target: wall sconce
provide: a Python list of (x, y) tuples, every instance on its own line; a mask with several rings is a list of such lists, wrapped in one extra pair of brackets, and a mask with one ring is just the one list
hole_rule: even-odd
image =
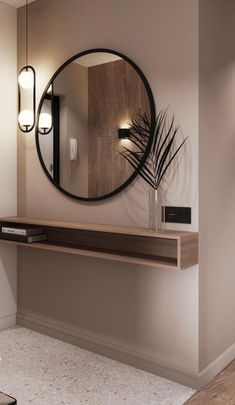
[(128, 128), (119, 128), (118, 131), (118, 138), (121, 139), (129, 139), (130, 137), (130, 129)]
[[(28, 64), (28, 0), (26, 0), (26, 19), (25, 23), (26, 31), (25, 37), (26, 41), (26, 64), (21, 70), (19, 74), (18, 81), (18, 123), (19, 127), (22, 132), (27, 133), (33, 129), (35, 125), (36, 103), (36, 74), (34, 68)], [(24, 105), (29, 103), (30, 104), (29, 108), (22, 109), (22, 99), (24, 99)]]
[[(20, 130), (25, 133), (30, 132), (34, 128), (35, 124), (36, 97), (36, 75), (35, 71), (33, 67), (28, 65), (21, 69), (18, 79), (18, 122)], [(21, 102), (22, 104), (22, 92), (28, 101), (29, 96), (31, 98), (31, 108), (22, 110)], [(31, 97), (30, 96), (31, 91)]]

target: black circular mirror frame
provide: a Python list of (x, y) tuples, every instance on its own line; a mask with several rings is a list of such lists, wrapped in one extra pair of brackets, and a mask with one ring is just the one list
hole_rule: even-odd
[[(39, 104), (37, 113), (36, 130), (35, 134), (36, 138), (36, 146), (39, 159), (43, 169), (49, 180), (53, 183), (56, 188), (69, 197), (82, 201), (97, 201), (106, 199), (111, 197), (125, 189), (136, 177), (139, 173), (141, 169), (147, 158), (151, 148), (152, 143), (154, 126), (156, 114), (155, 109), (155, 104), (153, 95), (149, 84), (145, 76), (139, 67), (130, 59), (126, 56), (119, 52), (108, 49), (102, 48), (96, 48), (88, 50), (79, 53), (70, 58), (63, 64), (59, 67), (50, 80), (43, 93)], [(97, 52), (103, 52), (113, 54), (121, 58), (130, 64), (138, 74), (142, 80), (146, 90), (149, 102), (150, 109), (151, 123), (151, 132), (149, 137), (149, 141), (144, 154), (141, 162), (139, 166), (123, 184), (116, 189), (111, 192), (107, 194), (96, 197), (88, 198), (84, 197), (80, 197), (69, 192), (62, 188), (50, 175), (46, 167), (41, 153), (39, 141), (39, 118), (41, 109), (49, 88), (51, 86), (55, 79), (64, 68), (75, 60), (85, 55), (91, 54)]]

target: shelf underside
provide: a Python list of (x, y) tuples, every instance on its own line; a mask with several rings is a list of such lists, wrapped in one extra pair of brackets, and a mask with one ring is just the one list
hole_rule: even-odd
[(19, 242), (0, 239), (1, 243), (9, 244), (26, 248), (33, 248), (58, 252), (90, 257), (123, 262), (136, 264), (154, 267), (159, 267), (173, 269), (177, 270), (178, 268), (176, 259), (170, 259), (166, 257), (160, 257), (146, 256), (140, 255), (132, 256), (128, 253), (118, 254), (114, 251), (106, 249), (105, 250), (91, 249), (84, 248), (69, 244), (53, 244), (48, 242), (26, 243)]

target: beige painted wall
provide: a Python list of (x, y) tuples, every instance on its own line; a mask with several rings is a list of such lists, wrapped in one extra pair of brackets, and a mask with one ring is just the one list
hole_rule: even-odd
[(235, 102), (235, 49), (234, 45), (235, 31), (234, 19), (235, 13), (235, 4), (233, 0), (226, 0), (226, 2), (219, 0), (200, 0), (200, 7), (200, 368), (202, 369), (235, 342), (235, 309), (234, 296), (235, 274), (234, 270), (235, 256), (235, 211), (235, 116), (234, 112)]
[[(15, 9), (0, 2), (0, 79), (0, 86), (1, 90), (0, 97), (0, 185), (1, 192), (0, 201), (0, 216), (16, 215), (17, 204), (16, 203), (17, 194), (16, 189), (16, 164), (17, 160), (16, 153), (17, 97), (17, 76), (16, 72), (17, 60), (17, 56), (16, 52), (17, 48), (16, 32), (17, 22), (17, 15)], [(0, 328), (15, 324), (16, 304), (16, 248), (9, 247), (0, 243)]]
[[(193, 372), (198, 370), (198, 270), (197, 266), (181, 273), (163, 270), (66, 255), (20, 249), (19, 256), (19, 313), (31, 319), (43, 320), (63, 328), (79, 332), (87, 337), (93, 337), (107, 343), (115, 342), (120, 351), (140, 354), (154, 363), (167, 364), (172, 368)], [(30, 62), (36, 67), (38, 82), (38, 99), (52, 74), (64, 61), (77, 52), (94, 47), (106, 47), (122, 52), (134, 60), (142, 69), (150, 82), (158, 108), (170, 105), (170, 111), (175, 113), (184, 134), (190, 137), (184, 158), (180, 161), (178, 175), (165, 182), (164, 200), (172, 204), (189, 205), (193, 207), (193, 224), (180, 228), (198, 230), (197, 152), (198, 148), (198, 0), (127, 0), (69, 0), (38, 0), (30, 5)], [(19, 137), (18, 187), (19, 213), (30, 216), (104, 223), (148, 226), (148, 193), (145, 185), (138, 180), (127, 189), (112, 199), (94, 204), (79, 203), (64, 196), (51, 185), (40, 166), (35, 147), (34, 134)], [(23, 63), (23, 9), (19, 9), (19, 68)]]

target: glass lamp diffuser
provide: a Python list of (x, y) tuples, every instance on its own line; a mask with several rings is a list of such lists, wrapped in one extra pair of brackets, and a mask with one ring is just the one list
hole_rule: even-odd
[(24, 89), (32, 89), (34, 85), (34, 75), (32, 71), (30, 70), (22, 70), (18, 78), (19, 85)]
[(20, 112), (18, 117), (18, 121), (21, 127), (29, 128), (32, 127), (34, 120), (34, 116), (33, 111), (29, 110), (24, 110)]

